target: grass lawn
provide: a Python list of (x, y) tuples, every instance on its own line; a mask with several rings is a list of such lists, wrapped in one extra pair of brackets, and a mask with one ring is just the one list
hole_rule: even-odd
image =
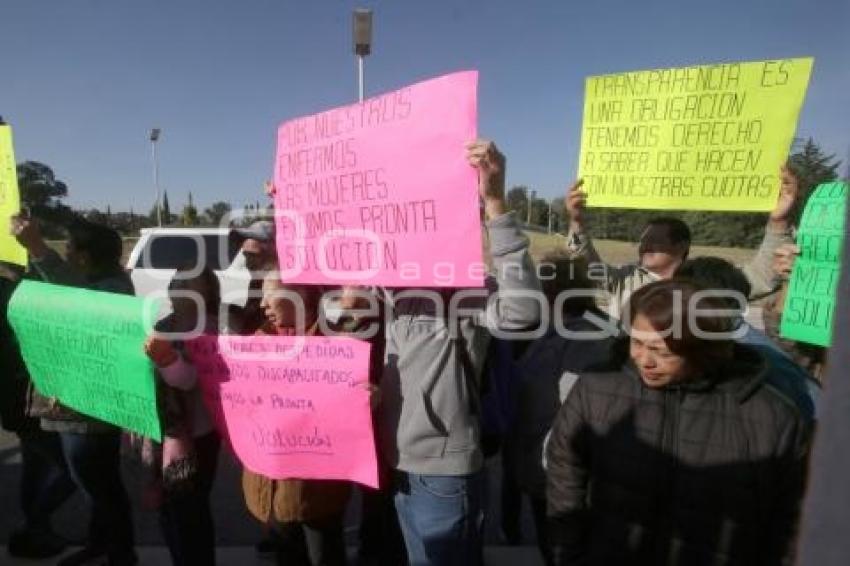
[[(637, 243), (609, 240), (594, 240), (594, 244), (603, 260), (612, 265), (620, 265), (637, 261)], [(751, 249), (703, 246), (692, 246), (689, 257), (710, 256), (715, 256), (723, 258), (737, 265), (743, 264), (749, 261), (756, 252)], [(564, 236), (546, 234), (534, 232), (527, 232), (531, 242), (531, 254), (537, 260), (551, 250), (555, 250), (564, 245)]]
[[(637, 257), (637, 248), (636, 243), (610, 240), (595, 240), (594, 242), (603, 260), (613, 265), (619, 265), (634, 262)], [(703, 246), (692, 246), (690, 257), (694, 257), (710, 255), (726, 259), (737, 265), (743, 264), (750, 260), (756, 251), (751, 249)], [(549, 251), (554, 250), (563, 245), (563, 237), (559, 235), (551, 235), (535, 232), (527, 232), (531, 242), (531, 254), (537, 260)], [(138, 238), (124, 238), (124, 251), (121, 264), (125, 263)], [(64, 255), (65, 247), (65, 241), (48, 241), (48, 245)]]

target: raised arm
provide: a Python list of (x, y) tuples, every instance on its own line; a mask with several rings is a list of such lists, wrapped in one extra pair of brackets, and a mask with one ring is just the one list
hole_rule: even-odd
[(587, 211), (586, 206), (587, 194), (582, 190), (583, 180), (579, 179), (569, 188), (565, 200), (565, 206), (569, 222), (569, 228), (567, 236), (566, 249), (571, 255), (585, 259), (589, 263), (602, 263), (602, 260), (594, 246), (591, 238), (586, 230)]
[(488, 301), (485, 324), (491, 328), (496, 327), (503, 330), (518, 330), (531, 327), (539, 321), (541, 305), (534, 295), (540, 297), (540, 285), (530, 256), (528, 239), (520, 230), (512, 213), (506, 212), (504, 194), (506, 159), (491, 141), (477, 140), (467, 145), (467, 159), (479, 172), (479, 194), (483, 202), (495, 275), (494, 282), (495, 299)]
[(43, 281), (57, 284), (80, 287), (84, 287), (86, 283), (85, 277), (61, 258), (58, 253), (48, 247), (43, 238), (38, 220), (18, 215), (11, 217), (10, 228), (11, 233), (16, 237), (18, 241), (28, 252), (32, 269), (36, 272)]
[(144, 351), (156, 366), (162, 379), (170, 386), (186, 391), (192, 389), (197, 384), (197, 373), (195, 368), (169, 341), (151, 336), (147, 339), (144, 345)]
[(796, 176), (786, 167), (782, 167), (780, 176), (781, 182), (780, 190), (777, 202), (769, 217), (763, 240), (754, 258), (741, 268), (750, 282), (752, 289), (751, 293), (754, 297), (769, 293), (777, 287), (773, 268), (774, 257), (778, 249), (783, 245), (793, 243), (791, 236), (790, 217), (796, 205), (799, 194), (799, 182)]

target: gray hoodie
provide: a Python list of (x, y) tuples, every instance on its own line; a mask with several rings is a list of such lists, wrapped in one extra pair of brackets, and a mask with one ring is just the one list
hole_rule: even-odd
[[(434, 300), (422, 297), (422, 290), (412, 291), (420, 297), (405, 297), (406, 292), (388, 293), (385, 363), (381, 385), (382, 395), (379, 432), (384, 453), (392, 467), (406, 472), (430, 475), (466, 475), (478, 471), (483, 463), (480, 441), (479, 404), (480, 377), (492, 329), (508, 331), (533, 327), (539, 320), (541, 304), (534, 298), (505, 292), (539, 292), (540, 288), (528, 250), (528, 240), (520, 231), (512, 214), (506, 214), (487, 222), (494, 274), (476, 297), (462, 300), (460, 317), (446, 317), (447, 308), (439, 306)], [(452, 293), (431, 292), (449, 303)]]

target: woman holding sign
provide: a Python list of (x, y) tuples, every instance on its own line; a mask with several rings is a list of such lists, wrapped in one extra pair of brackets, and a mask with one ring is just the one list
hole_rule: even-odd
[(155, 451), (154, 487), (161, 491), (159, 506), (160, 523), (174, 566), (211, 566), (215, 564), (215, 539), (210, 497), (215, 477), (221, 440), (213, 425), (213, 420), (204, 404), (196, 370), (183, 351), (184, 340), (202, 332), (217, 333), (220, 304), (220, 291), (218, 277), (208, 267), (192, 277), (193, 267), (177, 270), (169, 286), (172, 313), (157, 323), (156, 334), (147, 339), (144, 350), (159, 369), (158, 397), (163, 423), (163, 443)]
[[(121, 477), (120, 462), (121, 429), (109, 423), (81, 414), (66, 407), (53, 398), (45, 399), (42, 415), (42, 429), (59, 433), (63, 453), (73, 480), (85, 495), (91, 509), (91, 518), (85, 547), (60, 561), (60, 566), (72, 566), (92, 563), (96, 560), (107, 560), (110, 565), (136, 565), (132, 516), (129, 498)], [(122, 242), (118, 233), (109, 227), (78, 219), (68, 227), (69, 236), (65, 260), (46, 245), (36, 220), (17, 216), (12, 218), (11, 228), (21, 245), (28, 250), (31, 269), (46, 282), (101, 291), (133, 295), (134, 291), (131, 280), (121, 265)]]
[[(341, 481), (293, 479), (275, 480), (245, 469), (243, 476), (243, 491), (249, 511), (264, 524), (271, 527), (276, 543), (277, 561), (279, 565), (337, 566), (346, 564), (343, 520), (351, 489), (350, 483)], [(265, 312), (266, 322), (257, 332), (257, 336), (319, 336), (318, 316), (322, 292), (321, 288), (299, 285), (286, 285), (280, 281), (278, 272), (273, 268), (263, 281), (261, 306)]]

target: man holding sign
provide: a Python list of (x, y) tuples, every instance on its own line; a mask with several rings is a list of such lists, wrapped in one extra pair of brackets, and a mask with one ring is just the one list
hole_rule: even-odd
[(528, 251), (528, 239), (520, 231), (513, 215), (507, 212), (504, 199), (505, 158), (491, 141), (475, 141), (467, 146), (466, 160), (478, 171), (478, 193), (484, 208), (494, 275), (487, 280), (487, 288), (438, 293), (419, 289), (387, 294), (387, 305), (393, 316), (387, 321), (385, 365), (381, 383), (382, 395), (380, 429), (384, 454), (397, 471), (396, 506), (412, 565), (477, 565), (481, 564), (484, 476), (480, 424), (480, 393), (481, 373), (491, 334), (502, 335), (534, 326), (540, 318), (539, 285)]
[(836, 288), (842, 267), (839, 260), (846, 233), (843, 216), (848, 198), (848, 184), (839, 182), (820, 184), (808, 200), (797, 235), (798, 245), (788, 244), (777, 250), (773, 268), (782, 286), (765, 306), (764, 315), (766, 332), (789, 355), (819, 381), (825, 377), (827, 348), (831, 345), (831, 335), (837, 297)]
[[(505, 159), (492, 142), (476, 139), (476, 102), (477, 73), (469, 72), (443, 76), (346, 107), (286, 122), (279, 128), (274, 190), (281, 277), (300, 283), (367, 284), (409, 289), (382, 293), (388, 310), (379, 427), (384, 457), (397, 472), (395, 502), (411, 563), (419, 565), (477, 565), (481, 563), (484, 476), (480, 432), (480, 377), (491, 333), (526, 329), (539, 321), (539, 286), (528, 251), (529, 243), (504, 205)], [(481, 252), (481, 220), (482, 204), (495, 277), (487, 278)]]
[[(659, 217), (650, 221), (644, 228), (639, 242), (637, 263), (620, 266), (611, 266), (603, 262), (586, 230), (587, 224), (587, 195), (580, 180), (570, 188), (566, 200), (566, 207), (570, 222), (566, 245), (569, 252), (588, 261), (589, 265), (588, 276), (610, 294), (608, 309), (613, 318), (619, 318), (622, 308), (632, 293), (648, 283), (673, 277), (677, 269), (688, 257), (691, 242), (690, 230), (684, 222), (674, 217)], [(799, 190), (797, 177), (787, 168), (781, 170), (781, 184), (777, 201), (769, 216), (764, 238), (755, 256), (742, 270), (750, 283), (753, 297), (773, 291), (773, 255), (779, 247), (791, 241), (789, 219), (797, 201)]]
[(771, 211), (765, 238), (754, 260), (744, 268), (755, 296), (773, 290), (771, 267), (773, 253), (781, 244), (789, 242), (788, 217), (797, 195), (797, 179), (783, 168), (779, 180), (776, 174), (786, 159), (813, 66), (811, 57), (755, 62), (738, 62), (669, 69), (658, 69), (588, 77), (586, 83), (578, 183), (570, 191), (565, 202), (570, 221), (568, 250), (603, 269), (591, 277), (611, 293), (610, 312), (616, 319), (631, 292), (652, 281), (669, 278), (687, 257), (690, 245), (690, 229), (678, 219), (665, 217), (650, 222), (641, 234), (639, 264), (613, 268), (602, 263), (584, 229), (584, 210), (587, 206), (666, 210)]

